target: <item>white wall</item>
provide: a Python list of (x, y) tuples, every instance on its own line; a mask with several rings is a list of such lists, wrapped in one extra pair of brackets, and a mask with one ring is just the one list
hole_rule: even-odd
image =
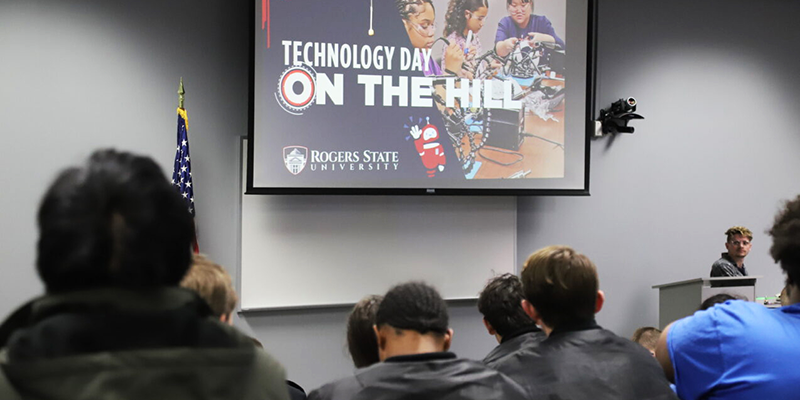
[(0, 2), (0, 136), (4, 140), (0, 148), (0, 238), (0, 315), (4, 316), (24, 301), (42, 292), (35, 271), (35, 215), (41, 195), (60, 168), (83, 161), (93, 149), (110, 146), (150, 155), (170, 174), (175, 149), (177, 90), (180, 77), (185, 78), (189, 130), (202, 250), (226, 265), (234, 266), (237, 258), (236, 210), (238, 185), (237, 176), (239, 137), (247, 131), (248, 2), (185, 1), (89, 2), (77, 0), (41, 1), (16, 0)]
[[(597, 261), (609, 300), (599, 322), (627, 337), (637, 325), (656, 324), (654, 283), (706, 274), (722, 247), (724, 229), (733, 224), (745, 224), (757, 233), (748, 266), (753, 274), (767, 275), (759, 294), (778, 292), (782, 279), (766, 254), (770, 241), (763, 233), (781, 200), (798, 193), (798, 97), (800, 82), (795, 76), (800, 40), (794, 17), (800, 14), (800, 2), (789, 0), (702, 0), (602, 0), (600, 12), (598, 106), (628, 95), (637, 97), (646, 120), (634, 122), (637, 134), (592, 143), (591, 197), (521, 198), (518, 203), (518, 256), (521, 261), (536, 248), (555, 243), (571, 244)], [(58, 169), (81, 160), (94, 148), (108, 145), (150, 155), (169, 171), (174, 146), (177, 79), (185, 77), (202, 249), (235, 273), (237, 262), (237, 205), (238, 137), (247, 130), (248, 1), (188, 1), (88, 2), (77, 0), (5, 0), (0, 7), (0, 151), (0, 317), (42, 290), (34, 271), (35, 211), (41, 194)], [(237, 319), (237, 325), (254, 334), (287, 366), (290, 377), (309, 389), (349, 372), (350, 364), (343, 349), (345, 308), (254, 314)], [(478, 358), (493, 346), (472, 303), (451, 306), (455, 352)]]

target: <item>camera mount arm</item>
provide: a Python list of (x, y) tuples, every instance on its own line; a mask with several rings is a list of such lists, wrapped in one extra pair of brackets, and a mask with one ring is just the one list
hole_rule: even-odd
[(620, 99), (612, 104), (608, 109), (602, 109), (598, 120), (602, 127), (601, 132), (598, 132), (597, 136), (602, 136), (606, 134), (629, 133), (634, 133), (635, 128), (627, 125), (630, 121), (636, 119), (645, 119), (642, 115), (635, 113), (637, 102), (632, 96), (625, 99)]

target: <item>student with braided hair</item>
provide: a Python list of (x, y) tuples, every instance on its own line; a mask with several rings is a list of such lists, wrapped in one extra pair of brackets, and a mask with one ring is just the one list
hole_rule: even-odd
[[(435, 9), (432, 0), (394, 0), (409, 38), (412, 47), (428, 52), (431, 50), (436, 40)], [(445, 50), (441, 67), (432, 56), (426, 60), (421, 52), (423, 74), (426, 76), (438, 76), (458, 73), (461, 69), (464, 58), (463, 50), (452, 42)]]
[(455, 43), (465, 54), (464, 64), (470, 72), (475, 58), (482, 53), (482, 47), (477, 34), (483, 27), (485, 19), (488, 13), (488, 0), (450, 0), (445, 18), (445, 26), (443, 34), (449, 43)]
[(453, 330), (449, 328), (447, 305), (435, 289), (423, 282), (410, 282), (395, 286), (385, 295), (378, 308), (374, 328), (381, 362), (365, 368), (358, 369), (354, 375), (326, 385), (312, 392), (308, 398), (312, 400), (394, 400), (417, 399), (460, 400), (522, 400), (527, 396), (521, 387), (508, 378), (476, 361), (459, 358), (448, 350), (452, 339)]

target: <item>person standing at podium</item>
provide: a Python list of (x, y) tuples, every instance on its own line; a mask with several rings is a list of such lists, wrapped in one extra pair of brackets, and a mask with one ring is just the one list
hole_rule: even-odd
[(744, 264), (744, 260), (751, 250), (753, 236), (751, 231), (747, 228), (742, 226), (735, 226), (728, 229), (725, 233), (727, 237), (725, 246), (728, 251), (721, 254), (721, 258), (713, 263), (710, 275), (712, 277), (723, 277), (746, 276), (748, 275)]

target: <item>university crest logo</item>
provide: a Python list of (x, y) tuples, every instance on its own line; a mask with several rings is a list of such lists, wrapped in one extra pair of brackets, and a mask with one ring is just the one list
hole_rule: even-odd
[(287, 146), (283, 148), (283, 157), (285, 165), (288, 171), (294, 175), (297, 175), (303, 171), (307, 163), (308, 157), (308, 148), (303, 146)]

